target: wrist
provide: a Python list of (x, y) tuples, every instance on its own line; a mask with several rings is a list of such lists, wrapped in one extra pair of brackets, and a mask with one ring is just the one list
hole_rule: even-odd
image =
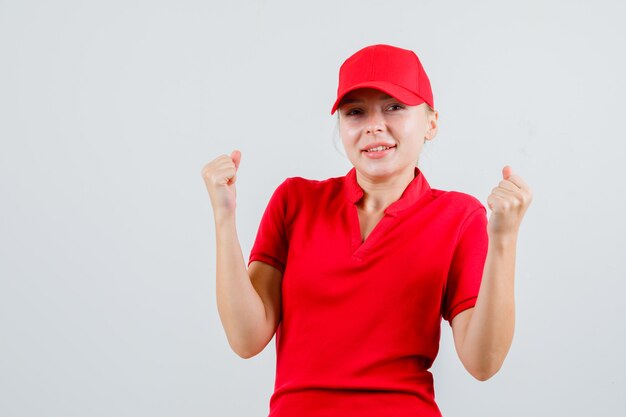
[(235, 212), (234, 210), (232, 211), (218, 212), (214, 212), (214, 220), (216, 225), (219, 225), (227, 223), (234, 222), (235, 220)]
[(518, 234), (516, 233), (509, 233), (505, 234), (488, 234), (489, 242), (489, 246), (501, 248), (505, 248), (512, 247), (516, 246)]

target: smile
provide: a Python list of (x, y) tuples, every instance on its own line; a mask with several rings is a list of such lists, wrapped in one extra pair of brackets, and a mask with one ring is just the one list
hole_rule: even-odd
[(378, 150), (362, 151), (366, 156), (370, 158), (375, 159), (381, 158), (393, 152), (396, 147), (397, 146), (392, 146), (394, 147), (386, 148), (381, 148), (383, 147), (375, 148), (373, 148)]

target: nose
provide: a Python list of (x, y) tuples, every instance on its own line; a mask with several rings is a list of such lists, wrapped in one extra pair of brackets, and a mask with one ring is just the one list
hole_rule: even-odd
[(384, 131), (384, 121), (382, 116), (377, 112), (371, 112), (366, 122), (366, 134), (375, 134)]

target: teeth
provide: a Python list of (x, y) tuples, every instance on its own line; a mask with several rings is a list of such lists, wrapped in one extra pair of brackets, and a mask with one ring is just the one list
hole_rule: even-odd
[(389, 147), (379, 146), (379, 147), (368, 149), (370, 150), (366, 150), (369, 152), (380, 151), (384, 150), (389, 149)]

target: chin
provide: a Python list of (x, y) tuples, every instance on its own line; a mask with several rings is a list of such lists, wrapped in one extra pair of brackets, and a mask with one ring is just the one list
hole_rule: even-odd
[(398, 171), (399, 167), (394, 165), (386, 164), (379, 164), (379, 166), (373, 166), (373, 164), (360, 164), (356, 165), (357, 170), (370, 176), (375, 177), (379, 176), (382, 177), (386, 177), (392, 175)]
[(415, 162), (411, 160), (404, 163), (400, 163), (397, 161), (391, 161), (383, 163), (371, 163), (360, 161), (357, 164), (353, 164), (359, 171), (373, 177), (379, 176), (382, 177), (386, 177), (394, 175), (399, 175), (406, 170), (413, 170), (417, 166)]

